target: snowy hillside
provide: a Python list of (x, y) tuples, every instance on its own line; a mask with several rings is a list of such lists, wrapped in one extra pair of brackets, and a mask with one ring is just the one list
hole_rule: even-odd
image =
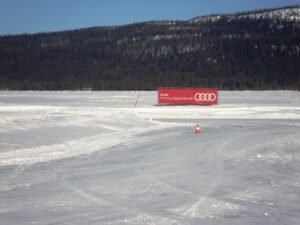
[(215, 15), (199, 17), (189, 20), (189, 22), (194, 23), (211, 22), (215, 22), (221, 19), (234, 20), (243, 19), (243, 18), (255, 20), (265, 19), (269, 20), (280, 21), (284, 21), (299, 22), (300, 20), (300, 8), (299, 6), (297, 7), (292, 7), (284, 8), (269, 10), (263, 10), (251, 12), (246, 12), (238, 14), (228, 15)]
[[(252, 224), (295, 225), (299, 223), (300, 166), (300, 96), (299, 92), (282, 91), (276, 92), (220, 92), (219, 105), (202, 107), (190, 106), (157, 106), (157, 92), (13, 92), (1, 91), (0, 99), (0, 224), (10, 225), (45, 224), (128, 224), (132, 225), (151, 224), (160, 225), (239, 224), (248, 225)], [(194, 132), (196, 123), (200, 125), (202, 134), (197, 136)], [(140, 93), (136, 108), (134, 105)]]
[(158, 86), (181, 87), (204, 87), (217, 88), (221, 90), (300, 90), (299, 72), (300, 68), (300, 27), (299, 23), (300, 13), (300, 6), (262, 10), (223, 15), (217, 15), (198, 17), (190, 20), (174, 21), (152, 21), (112, 27), (98, 27), (69, 31), (28, 35), (16, 35), (0, 36), (0, 90), (156, 90)]
[(295, 21), (299, 22), (300, 20), (300, 7), (295, 7), (297, 8), (289, 8), (281, 9), (270, 11), (264, 11), (256, 13), (251, 13), (244, 15), (238, 16), (238, 18), (242, 18), (259, 19), (281, 20), (286, 21)]

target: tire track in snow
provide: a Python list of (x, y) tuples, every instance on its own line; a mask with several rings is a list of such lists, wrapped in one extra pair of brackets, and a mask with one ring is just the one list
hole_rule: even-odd
[[(160, 214), (146, 211), (140, 208), (132, 207), (125, 206), (119, 203), (108, 200), (106, 198), (100, 197), (75, 185), (67, 180), (65, 183), (67, 189), (68, 189), (74, 193), (78, 196), (86, 200), (91, 203), (101, 207), (111, 208), (119, 211), (124, 212), (128, 215), (133, 215), (131, 216), (127, 216), (122, 219), (117, 219), (113, 222), (107, 224), (118, 224), (123, 223), (128, 224), (163, 224), (161, 225), (168, 224), (175, 224), (180, 225), (183, 223), (179, 222), (182, 218), (178, 217), (178, 215), (173, 216), (169, 215), (168, 216), (164, 215), (160, 215)], [(108, 223), (103, 223), (106, 224)]]
[(163, 125), (153, 125), (149, 127), (139, 128), (134, 128), (111, 133), (92, 136), (69, 141), (59, 144), (40, 146), (32, 148), (28, 148), (18, 149), (14, 151), (0, 153), (0, 166), (21, 165), (32, 165), (32, 164), (67, 158), (74, 157), (85, 154), (89, 154), (100, 151), (103, 151), (118, 145), (123, 144), (128, 144), (140, 142), (146, 142), (150, 138), (143, 138), (135, 139), (136, 135), (152, 131), (164, 129), (170, 127), (170, 125)]
[[(220, 155), (225, 151), (226, 151), (227, 147), (240, 139), (252, 134), (252, 132), (246, 134), (242, 134), (236, 137), (222, 143), (211, 149), (217, 149), (214, 154), (210, 155), (209, 160), (215, 163), (210, 167), (213, 168), (211, 176), (213, 180), (209, 183), (207, 188), (205, 192), (201, 193), (201, 197), (199, 198), (193, 203), (189, 206), (185, 206), (180, 209), (171, 210), (174, 212), (178, 212), (184, 216), (187, 216), (192, 218), (201, 217), (210, 217), (213, 215), (199, 215), (203, 213), (205, 214), (209, 213), (209, 207), (211, 206), (204, 207), (204, 205), (211, 203), (213, 208), (218, 206), (222, 206), (226, 207), (231, 210), (238, 210), (238, 206), (229, 203), (223, 202), (219, 202), (209, 197), (218, 188), (221, 183), (223, 178), (222, 173), (224, 167), (224, 163), (223, 159), (217, 161), (214, 159), (219, 158), (215, 156)], [(206, 209), (205, 212), (202, 212), (203, 207)]]

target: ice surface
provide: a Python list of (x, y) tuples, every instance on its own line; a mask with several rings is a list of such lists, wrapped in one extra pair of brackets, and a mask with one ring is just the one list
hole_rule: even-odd
[[(299, 225), (300, 217), (300, 93), (291, 91), (241, 92), (220, 92), (218, 106), (157, 106), (157, 92), (23, 92), (1, 91), (0, 99), (0, 224), (10, 225), (45, 224), (156, 224), (160, 225), (173, 224), (278, 224)], [(202, 131), (201, 135), (194, 134), (194, 129), (198, 122)], [(139, 93), (140, 97), (136, 108), (134, 106)]]

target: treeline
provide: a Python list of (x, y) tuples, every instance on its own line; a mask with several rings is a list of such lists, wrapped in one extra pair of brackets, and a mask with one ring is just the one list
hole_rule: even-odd
[(300, 25), (298, 20), (271, 19), (257, 18), (240, 18), (241, 13), (235, 16), (218, 15), (188, 21), (155, 21), (116, 27), (101, 27), (53, 33), (43, 33), (31, 35), (9, 35), (0, 37), (0, 89), (27, 90), (80, 90), (89, 88), (96, 90), (154, 90), (160, 86), (172, 86), (218, 88), (228, 90), (245, 90), (287, 89), (300, 90)]

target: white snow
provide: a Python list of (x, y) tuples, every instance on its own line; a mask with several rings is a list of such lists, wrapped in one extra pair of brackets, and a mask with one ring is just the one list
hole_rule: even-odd
[[(0, 91), (0, 224), (112, 224), (265, 224), (297, 224), (300, 219), (299, 213), (300, 175), (300, 93), (291, 91), (237, 92), (220, 92), (218, 106), (157, 106), (157, 92), (24, 92)], [(201, 136), (194, 133), (196, 124), (200, 124)], [(138, 105), (134, 107), (139, 94)]]
[(215, 15), (199, 17), (189, 20), (190, 23), (211, 22), (216, 22), (220, 20), (222, 18), (227, 17), (228, 20), (234, 20), (243, 18), (247, 18), (255, 20), (262, 19), (274, 20), (283, 21), (299, 22), (300, 20), (300, 7), (294, 7), (292, 8), (278, 9), (266, 11), (254, 12), (244, 13), (240, 15), (234, 15), (236, 14), (226, 16), (220, 15)]
[(237, 18), (242, 18), (261, 19), (270, 19), (275, 20), (273, 19), (288, 21), (292, 21), (299, 22), (300, 20), (300, 7), (294, 7), (296, 8), (291, 8), (281, 9), (263, 12), (253, 13), (242, 15)]

